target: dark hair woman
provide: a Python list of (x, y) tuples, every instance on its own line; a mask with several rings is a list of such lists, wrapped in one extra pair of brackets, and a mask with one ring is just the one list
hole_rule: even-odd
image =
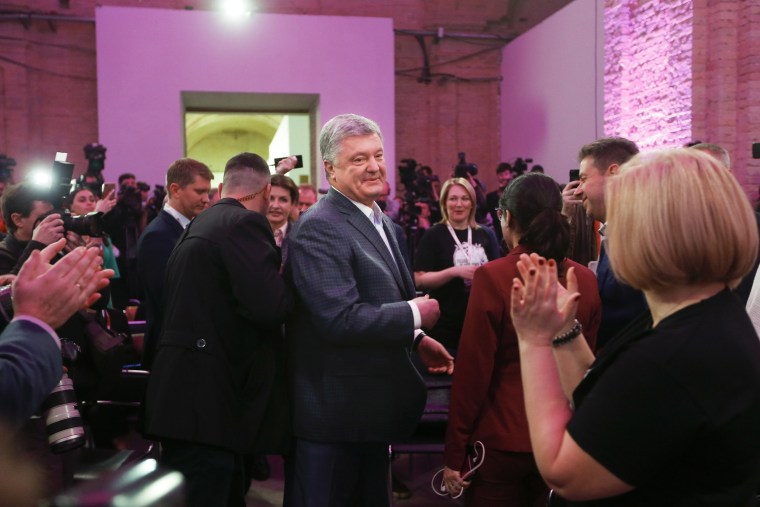
[[(479, 268), (475, 273), (457, 358), (446, 439), (444, 481), (449, 495), (456, 496), (464, 491), (466, 505), (483, 507), (507, 505), (544, 506), (548, 492), (534, 461), (525, 414), (517, 338), (510, 317), (512, 280), (519, 275), (517, 265), (520, 255), (533, 252), (556, 261), (565, 273), (571, 267), (577, 282), (570, 288), (581, 293), (577, 316), (583, 327), (589, 346), (593, 348), (596, 331), (600, 322), (601, 306), (594, 274), (585, 267), (565, 258), (570, 242), (569, 224), (561, 214), (562, 199), (559, 187), (553, 179), (540, 173), (531, 173), (516, 178), (505, 190), (499, 202), (498, 214), (504, 238), (510, 249), (508, 255)], [(486, 450), (486, 457), (474, 476), (466, 477), (468, 448), (481, 441)]]

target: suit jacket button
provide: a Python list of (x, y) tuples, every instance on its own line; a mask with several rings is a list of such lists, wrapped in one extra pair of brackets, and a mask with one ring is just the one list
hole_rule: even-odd
[(199, 339), (198, 339), (196, 343), (197, 348), (205, 348), (206, 344), (206, 343), (205, 339), (201, 339), (203, 338)]

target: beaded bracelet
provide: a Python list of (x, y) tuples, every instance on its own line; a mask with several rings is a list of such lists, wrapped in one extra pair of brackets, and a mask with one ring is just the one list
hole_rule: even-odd
[(579, 321), (575, 319), (573, 327), (568, 331), (562, 334), (555, 337), (552, 341), (553, 347), (559, 347), (576, 339), (581, 333), (582, 327)]

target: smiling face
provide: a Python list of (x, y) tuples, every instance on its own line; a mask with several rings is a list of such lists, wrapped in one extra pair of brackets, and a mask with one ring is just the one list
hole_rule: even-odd
[(82, 189), (76, 193), (70, 206), (70, 210), (73, 215), (84, 215), (94, 211), (96, 206), (97, 200), (92, 192), (86, 189)]
[(594, 219), (602, 222), (606, 222), (606, 212), (604, 200), (604, 190), (607, 176), (611, 171), (604, 171), (599, 169), (596, 165), (592, 156), (587, 156), (580, 163), (579, 179), (580, 183), (576, 188), (574, 194), (582, 199), (582, 204), (588, 216)]
[(386, 170), (382, 140), (375, 134), (362, 136), (352, 136), (342, 139), (335, 163), (325, 161), (325, 168), (328, 174), (330, 183), (346, 197), (370, 207), (374, 201), (384, 193), (386, 177)]
[(471, 197), (468, 191), (460, 185), (455, 185), (450, 186), (445, 204), (449, 223), (455, 228), (466, 228), (469, 222), (470, 215), (473, 205)]
[(292, 202), (290, 192), (288, 189), (278, 186), (272, 185), (269, 200), (269, 207), (267, 213), (267, 217), (273, 230), (282, 227), (287, 221), (292, 208)]

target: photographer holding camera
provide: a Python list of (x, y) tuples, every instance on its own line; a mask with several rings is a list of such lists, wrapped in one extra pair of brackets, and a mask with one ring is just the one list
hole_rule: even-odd
[(111, 212), (105, 216), (105, 228), (113, 243), (120, 252), (117, 262), (121, 277), (112, 284), (112, 293), (113, 303), (116, 308), (122, 309), (126, 308), (129, 299), (138, 299), (140, 295), (139, 284), (137, 276), (137, 242), (140, 235), (143, 212), (142, 195), (137, 186), (137, 182), (133, 173), (122, 173), (118, 179), (118, 191), (116, 204)]
[(62, 238), (64, 234), (64, 224), (61, 215), (54, 213), (47, 216), (35, 227), (36, 222), (39, 217), (50, 212), (53, 208), (48, 195), (44, 194), (26, 182), (11, 186), (5, 190), (2, 199), (2, 214), (8, 229), (8, 234), (0, 244), (0, 274), (17, 273), (23, 263), (34, 250), (40, 250)]

